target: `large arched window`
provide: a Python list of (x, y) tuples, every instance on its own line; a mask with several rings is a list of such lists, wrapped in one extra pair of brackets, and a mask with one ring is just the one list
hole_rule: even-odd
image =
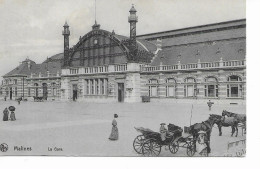
[(150, 79), (149, 82), (148, 86), (149, 84), (149, 96), (152, 97), (157, 97), (158, 95), (158, 80), (154, 79)]
[(204, 91), (205, 97), (206, 97), (215, 98), (213, 97), (218, 97), (218, 82), (216, 78), (214, 77), (208, 77), (206, 78), (205, 79)]
[(196, 97), (197, 93), (197, 89), (196, 80), (194, 78), (190, 77), (189, 77), (185, 79), (184, 82), (185, 83), (184, 88), (184, 97)]
[(227, 80), (228, 81), (227, 88), (227, 97), (233, 98), (236, 97), (234, 98), (238, 97), (242, 97), (242, 80), (239, 76), (233, 75), (231, 76), (229, 76)]
[(175, 79), (171, 78), (167, 79), (166, 80), (166, 97), (175, 97), (176, 95), (176, 83)]

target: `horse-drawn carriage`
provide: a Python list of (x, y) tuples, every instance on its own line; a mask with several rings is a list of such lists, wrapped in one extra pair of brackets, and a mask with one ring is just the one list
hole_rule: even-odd
[(195, 152), (195, 149), (193, 137), (189, 134), (185, 137), (182, 134), (183, 131), (182, 128), (173, 124), (169, 124), (168, 127), (168, 131), (165, 140), (162, 140), (161, 135), (160, 133), (152, 131), (152, 130), (141, 127), (137, 128), (135, 128), (137, 131), (142, 133), (143, 134), (137, 136), (134, 140), (133, 143), (133, 147), (136, 152), (145, 156), (157, 156), (161, 153), (161, 148), (164, 146), (168, 147), (171, 153), (174, 154), (179, 150), (179, 146), (187, 149), (186, 152), (188, 156), (193, 156)]
[(44, 98), (44, 97), (33, 96), (34, 102), (42, 102)]

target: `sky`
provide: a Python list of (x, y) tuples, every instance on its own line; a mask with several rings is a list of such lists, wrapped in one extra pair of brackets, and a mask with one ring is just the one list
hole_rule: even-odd
[[(71, 33), (70, 40), (70, 47), (76, 44), (80, 36), (83, 36), (91, 30), (95, 20), (95, 0), (0, 0), (0, 76), (2, 76), (18, 66), (20, 62), (24, 60), (28, 57), (37, 63), (41, 63), (45, 59), (63, 51), (63, 39), (62, 32), (65, 21), (69, 24)], [(246, 18), (246, 0), (153, 0), (96, 0), (96, 20), (101, 25), (101, 29), (109, 31), (113, 30), (118, 34), (129, 36), (129, 26), (128, 19), (130, 6), (134, 4), (137, 11), (138, 18), (137, 29), (137, 35), (182, 28), (187, 27), (226, 21)]]

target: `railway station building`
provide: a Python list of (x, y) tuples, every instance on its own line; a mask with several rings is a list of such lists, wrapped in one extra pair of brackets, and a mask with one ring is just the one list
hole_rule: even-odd
[(0, 89), (0, 97), (7, 97), (7, 99), (42, 97), (46, 100), (52, 100), (98, 102), (141, 102), (143, 97), (150, 98), (151, 101), (167, 101), (171, 102), (183, 100), (206, 100), (230, 102), (245, 102), (246, 96), (246, 20), (244, 19), (172, 30), (141, 35), (135, 35), (138, 28), (138, 19), (136, 9), (132, 5), (128, 19), (130, 30), (129, 36), (125, 36), (119, 35), (112, 31), (103, 30), (99, 24), (95, 21), (91, 31), (80, 37), (78, 42), (71, 47), (69, 43), (70, 32), (70, 28), (66, 21), (62, 33), (64, 37), (64, 49), (62, 53), (54, 55), (40, 64), (36, 64), (33, 60), (27, 59), (11, 71), (3, 76), (3, 80)]

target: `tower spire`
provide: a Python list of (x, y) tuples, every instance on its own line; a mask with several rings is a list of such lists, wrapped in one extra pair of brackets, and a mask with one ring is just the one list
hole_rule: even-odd
[(64, 27), (64, 31), (63, 29), (62, 34), (64, 37), (64, 61), (63, 65), (64, 67), (69, 65), (68, 61), (69, 53), (69, 39), (70, 33), (69, 26), (67, 22), (68, 21), (66, 21), (63, 27)]
[(92, 27), (93, 31), (94, 30), (100, 29), (100, 25), (98, 23), (97, 25), (96, 14), (96, 0), (95, 1), (95, 22), (93, 26)]
[(134, 7), (134, 4), (132, 4), (132, 6), (130, 10), (129, 9), (130, 16), (128, 17), (128, 21), (130, 24), (130, 39), (135, 47), (136, 47), (136, 23), (138, 22), (138, 18), (136, 14), (137, 11), (136, 10)]

